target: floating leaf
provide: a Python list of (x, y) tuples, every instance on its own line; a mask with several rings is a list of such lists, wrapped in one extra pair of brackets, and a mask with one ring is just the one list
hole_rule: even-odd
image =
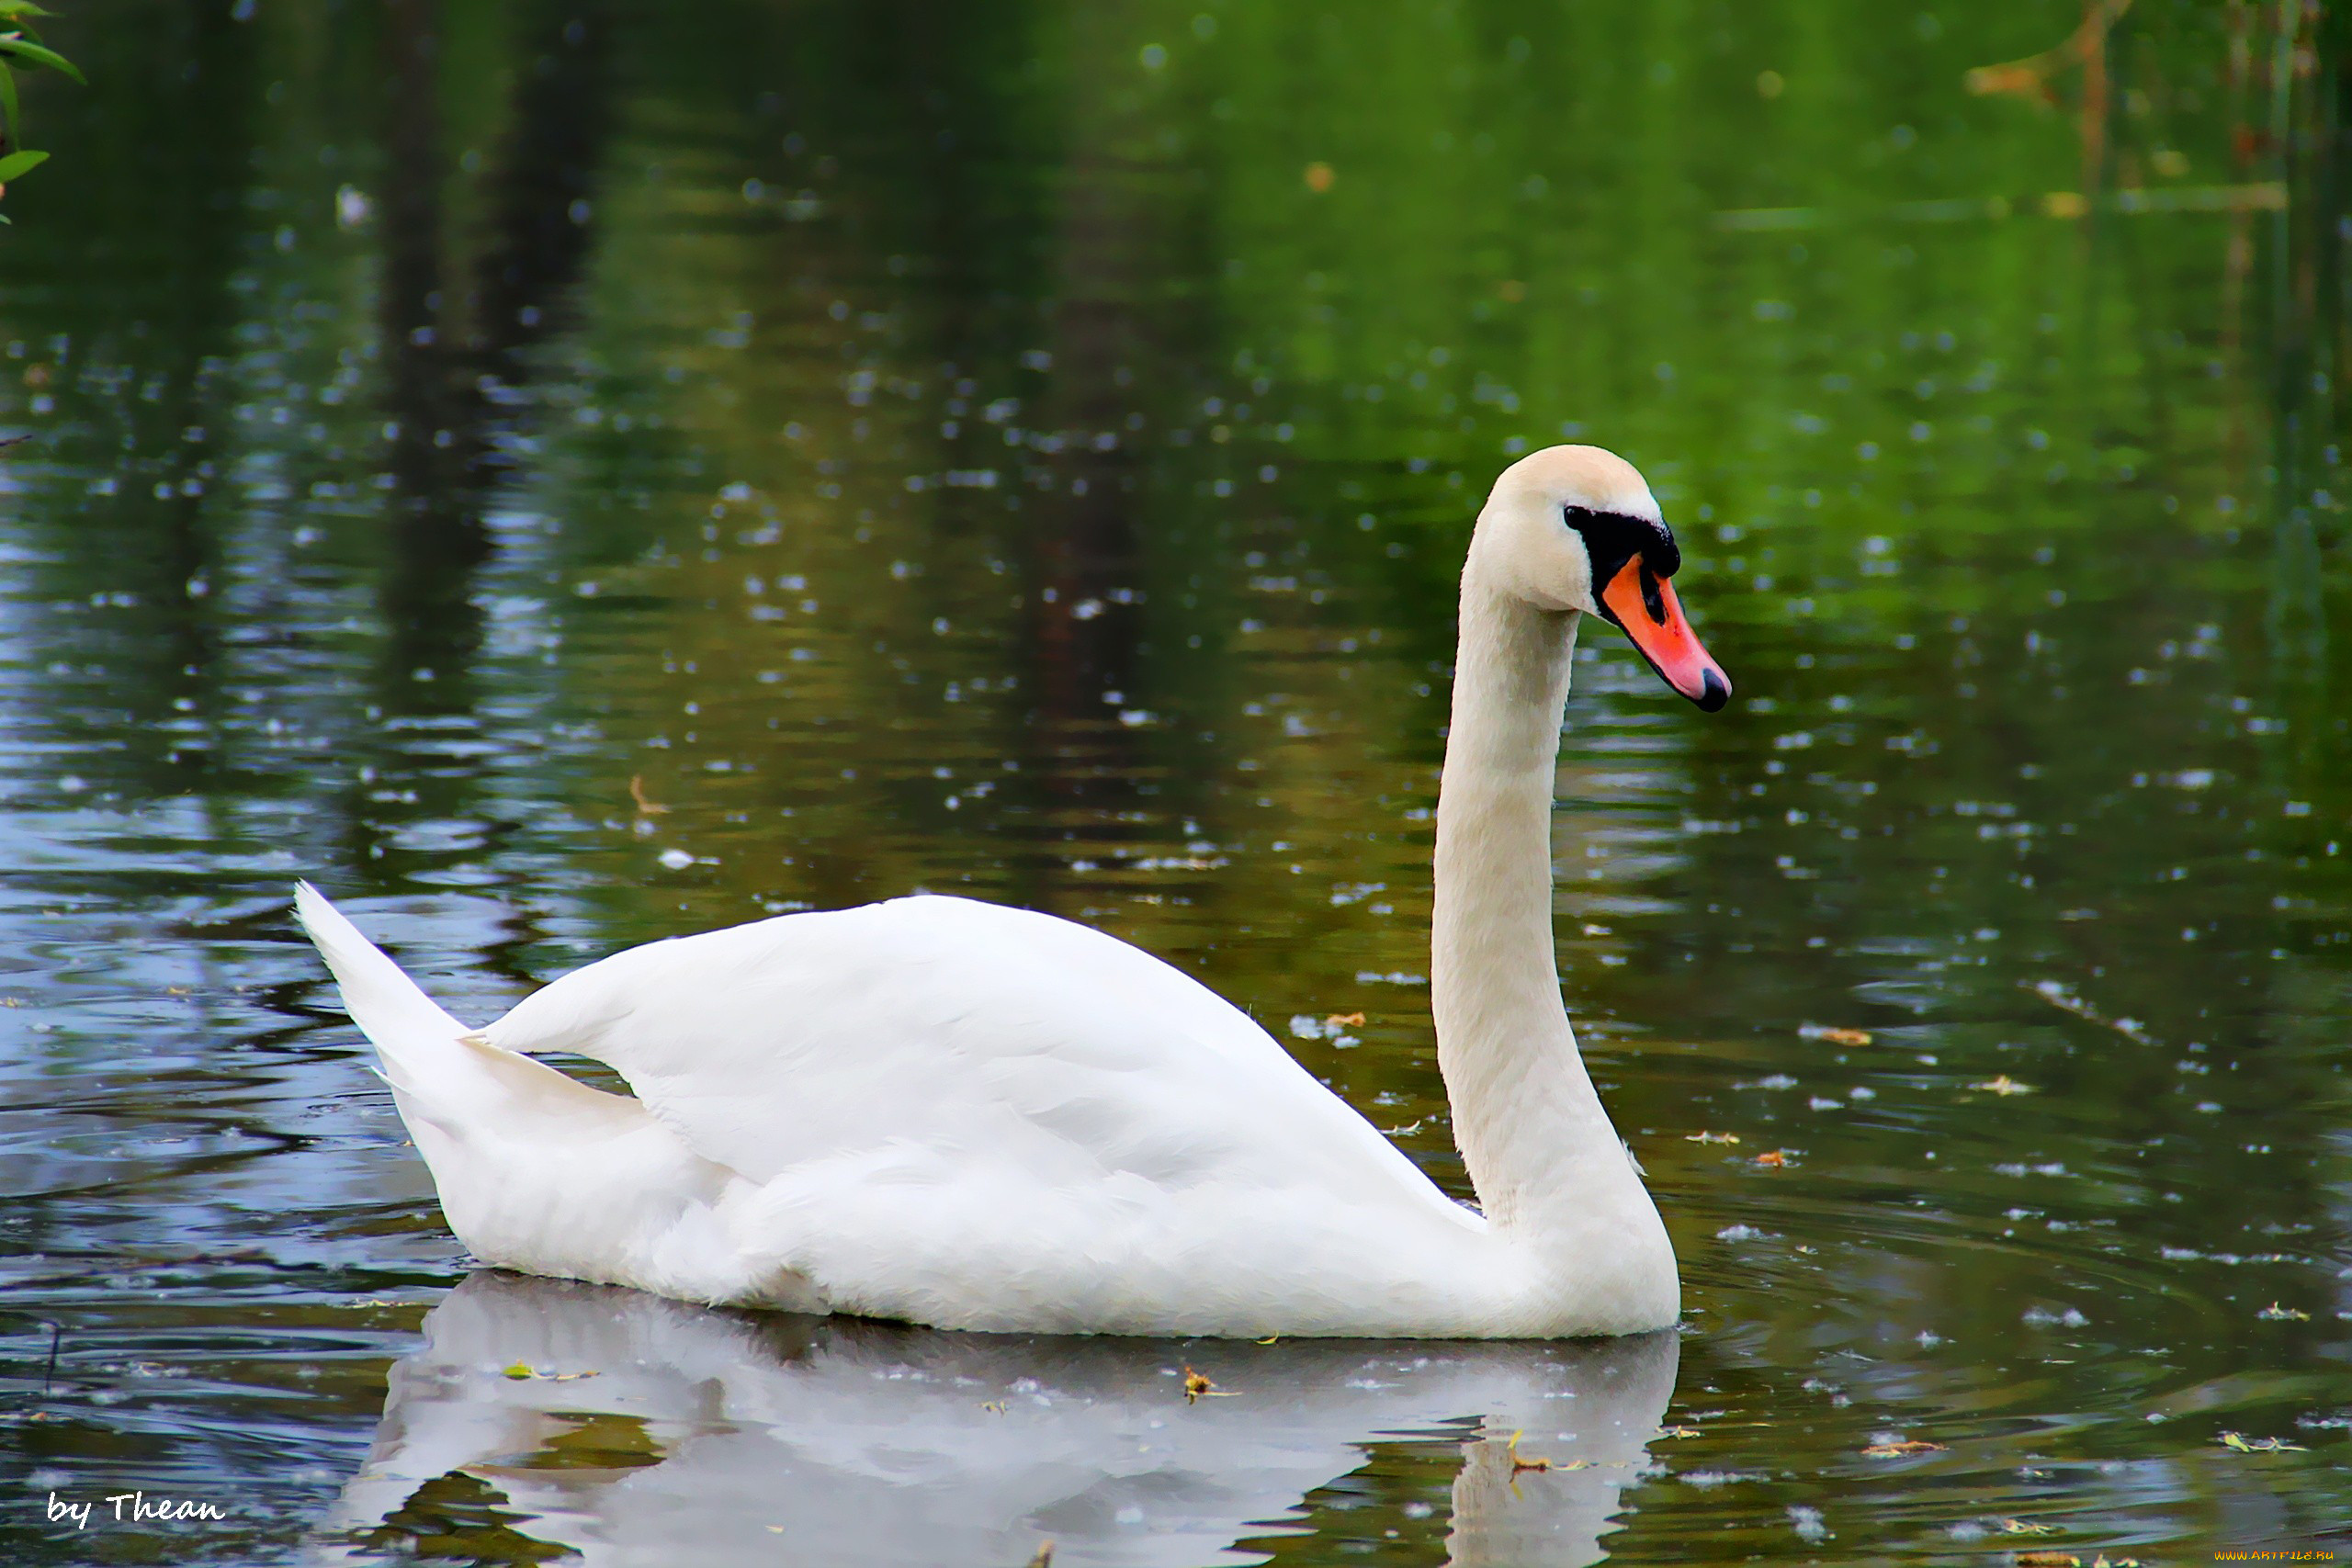
[(536, 1374), (533, 1369), (526, 1363), (518, 1362), (506, 1367), (503, 1371), (503, 1375), (509, 1379), (523, 1380), (533, 1378)]
[(1973, 1084), (1968, 1087), (1977, 1090), (1988, 1091), (2003, 1097), (2034, 1092), (2031, 1087), (2013, 1080), (2004, 1073), (1988, 1081)]
[(1696, 1438), (1703, 1435), (1701, 1429), (1695, 1427), (1681, 1426), (1661, 1427), (1658, 1436), (1664, 1438)]
[(1872, 1036), (1869, 1031), (1852, 1028), (1813, 1025), (1805, 1025), (1799, 1030), (1800, 1037), (1846, 1046), (1867, 1046), (1872, 1043)]
[(2008, 1534), (2038, 1536), (2063, 1533), (2063, 1527), (2057, 1525), (2035, 1523), (2014, 1518), (2005, 1518), (2000, 1522), (2003, 1531)]
[(1547, 1458), (1530, 1458), (1520, 1455), (1518, 1445), (1524, 1432), (1515, 1430), (1507, 1443), (1507, 1453), (1510, 1458), (1513, 1478), (1524, 1472), (1548, 1472), (1554, 1468), (1554, 1462)]
[(1900, 1457), (1935, 1451), (1945, 1451), (1945, 1445), (1921, 1439), (1905, 1439), (1872, 1444), (1861, 1450), (1866, 1457), (1883, 1458)]
[(1686, 1141), (1702, 1144), (1737, 1145), (1741, 1140), (1738, 1134), (1727, 1133), (1715, 1133), (1704, 1130), (1686, 1136)]
[(1760, 1166), (1774, 1168), (1786, 1167), (1790, 1162), (1788, 1151), (1776, 1149), (1760, 1153), (1754, 1156), (1754, 1161)]
[(1334, 1013), (1327, 1016), (1324, 1021), (1327, 1027), (1361, 1027), (1366, 1022), (1366, 1015), (1361, 1011), (1344, 1013)]
[(2220, 1436), (2220, 1441), (2233, 1450), (2248, 1453), (2285, 1451), (2305, 1451), (2302, 1446), (2274, 1437), (2248, 1439), (2234, 1431), (2224, 1431)]
[(2057, 1551), (2029, 1551), (2018, 1554), (2013, 1560), (2018, 1568), (2082, 1568), (2082, 1560), (2076, 1554)]
[(2260, 1319), (2272, 1321), (2309, 1321), (2310, 1314), (2301, 1310), (2284, 1307), (2275, 1301), (2270, 1305), (2261, 1310), (2257, 1314)]

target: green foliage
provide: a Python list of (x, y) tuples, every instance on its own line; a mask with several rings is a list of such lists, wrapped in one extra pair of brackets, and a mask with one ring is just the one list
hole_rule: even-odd
[[(14, 71), (18, 64), (53, 70), (86, 85), (82, 72), (68, 59), (37, 40), (39, 36), (28, 19), (52, 15), (32, 0), (0, 0), (0, 149), (20, 139), (21, 108)], [(0, 155), (0, 186), (5, 186), (47, 160), (48, 152), (24, 149)], [(0, 224), (9, 220), (0, 216)]]

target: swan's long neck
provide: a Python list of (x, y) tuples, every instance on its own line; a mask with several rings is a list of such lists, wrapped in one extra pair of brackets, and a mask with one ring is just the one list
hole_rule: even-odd
[(1560, 732), (1578, 616), (1544, 611), (1485, 581), (1476, 549), (1464, 581), (1458, 660), (1436, 828), (1431, 987), (1440, 1065), (1452, 1105), (1455, 1138), (1491, 1225), (1544, 1252), (1574, 1253), (1582, 1268), (1632, 1226), (1657, 1233), (1657, 1214), (1585, 1072), (1562, 1000), (1553, 941), (1551, 818)]

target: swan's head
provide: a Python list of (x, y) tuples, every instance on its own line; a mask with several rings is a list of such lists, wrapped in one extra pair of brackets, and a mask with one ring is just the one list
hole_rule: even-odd
[(1494, 584), (1545, 610), (1595, 615), (1621, 627), (1667, 682), (1706, 712), (1717, 711), (1729, 699), (1730, 682), (1688, 626), (1669, 581), (1680, 565), (1680, 551), (1645, 480), (1633, 466), (1606, 449), (1583, 446), (1558, 446), (1530, 454), (1499, 475), (1479, 520), (1471, 552)]

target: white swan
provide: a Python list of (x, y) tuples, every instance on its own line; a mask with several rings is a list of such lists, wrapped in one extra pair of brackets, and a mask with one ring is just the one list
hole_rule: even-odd
[[(1551, 932), (1551, 813), (1558, 738), (1579, 617), (1598, 613), (1623, 626), (1671, 685), (1712, 711), (1730, 688), (1690, 633), (1667, 581), (1680, 558), (1646, 485), (1631, 465), (1596, 447), (1562, 446), (1528, 456), (1500, 476), (1478, 521), (1463, 576), (1458, 665), (1437, 823), (1431, 998), (1453, 1130), (1484, 1212), (1458, 1205), (1240, 1011), (1176, 969), (1108, 935), (1039, 913), (930, 895), (783, 918), (627, 950), (556, 981), (478, 1032), (451, 1019), (307, 884), (297, 908), (370, 1041), (457, 1235), (484, 1262), (708, 1303), (762, 1303), (971, 1329), (1147, 1334), (1533, 1337), (1640, 1332), (1677, 1321), (1679, 1281), (1664, 1226), (1584, 1070), (1561, 999)], [(635, 1098), (594, 1090), (523, 1053), (571, 1051), (615, 1067)]]

